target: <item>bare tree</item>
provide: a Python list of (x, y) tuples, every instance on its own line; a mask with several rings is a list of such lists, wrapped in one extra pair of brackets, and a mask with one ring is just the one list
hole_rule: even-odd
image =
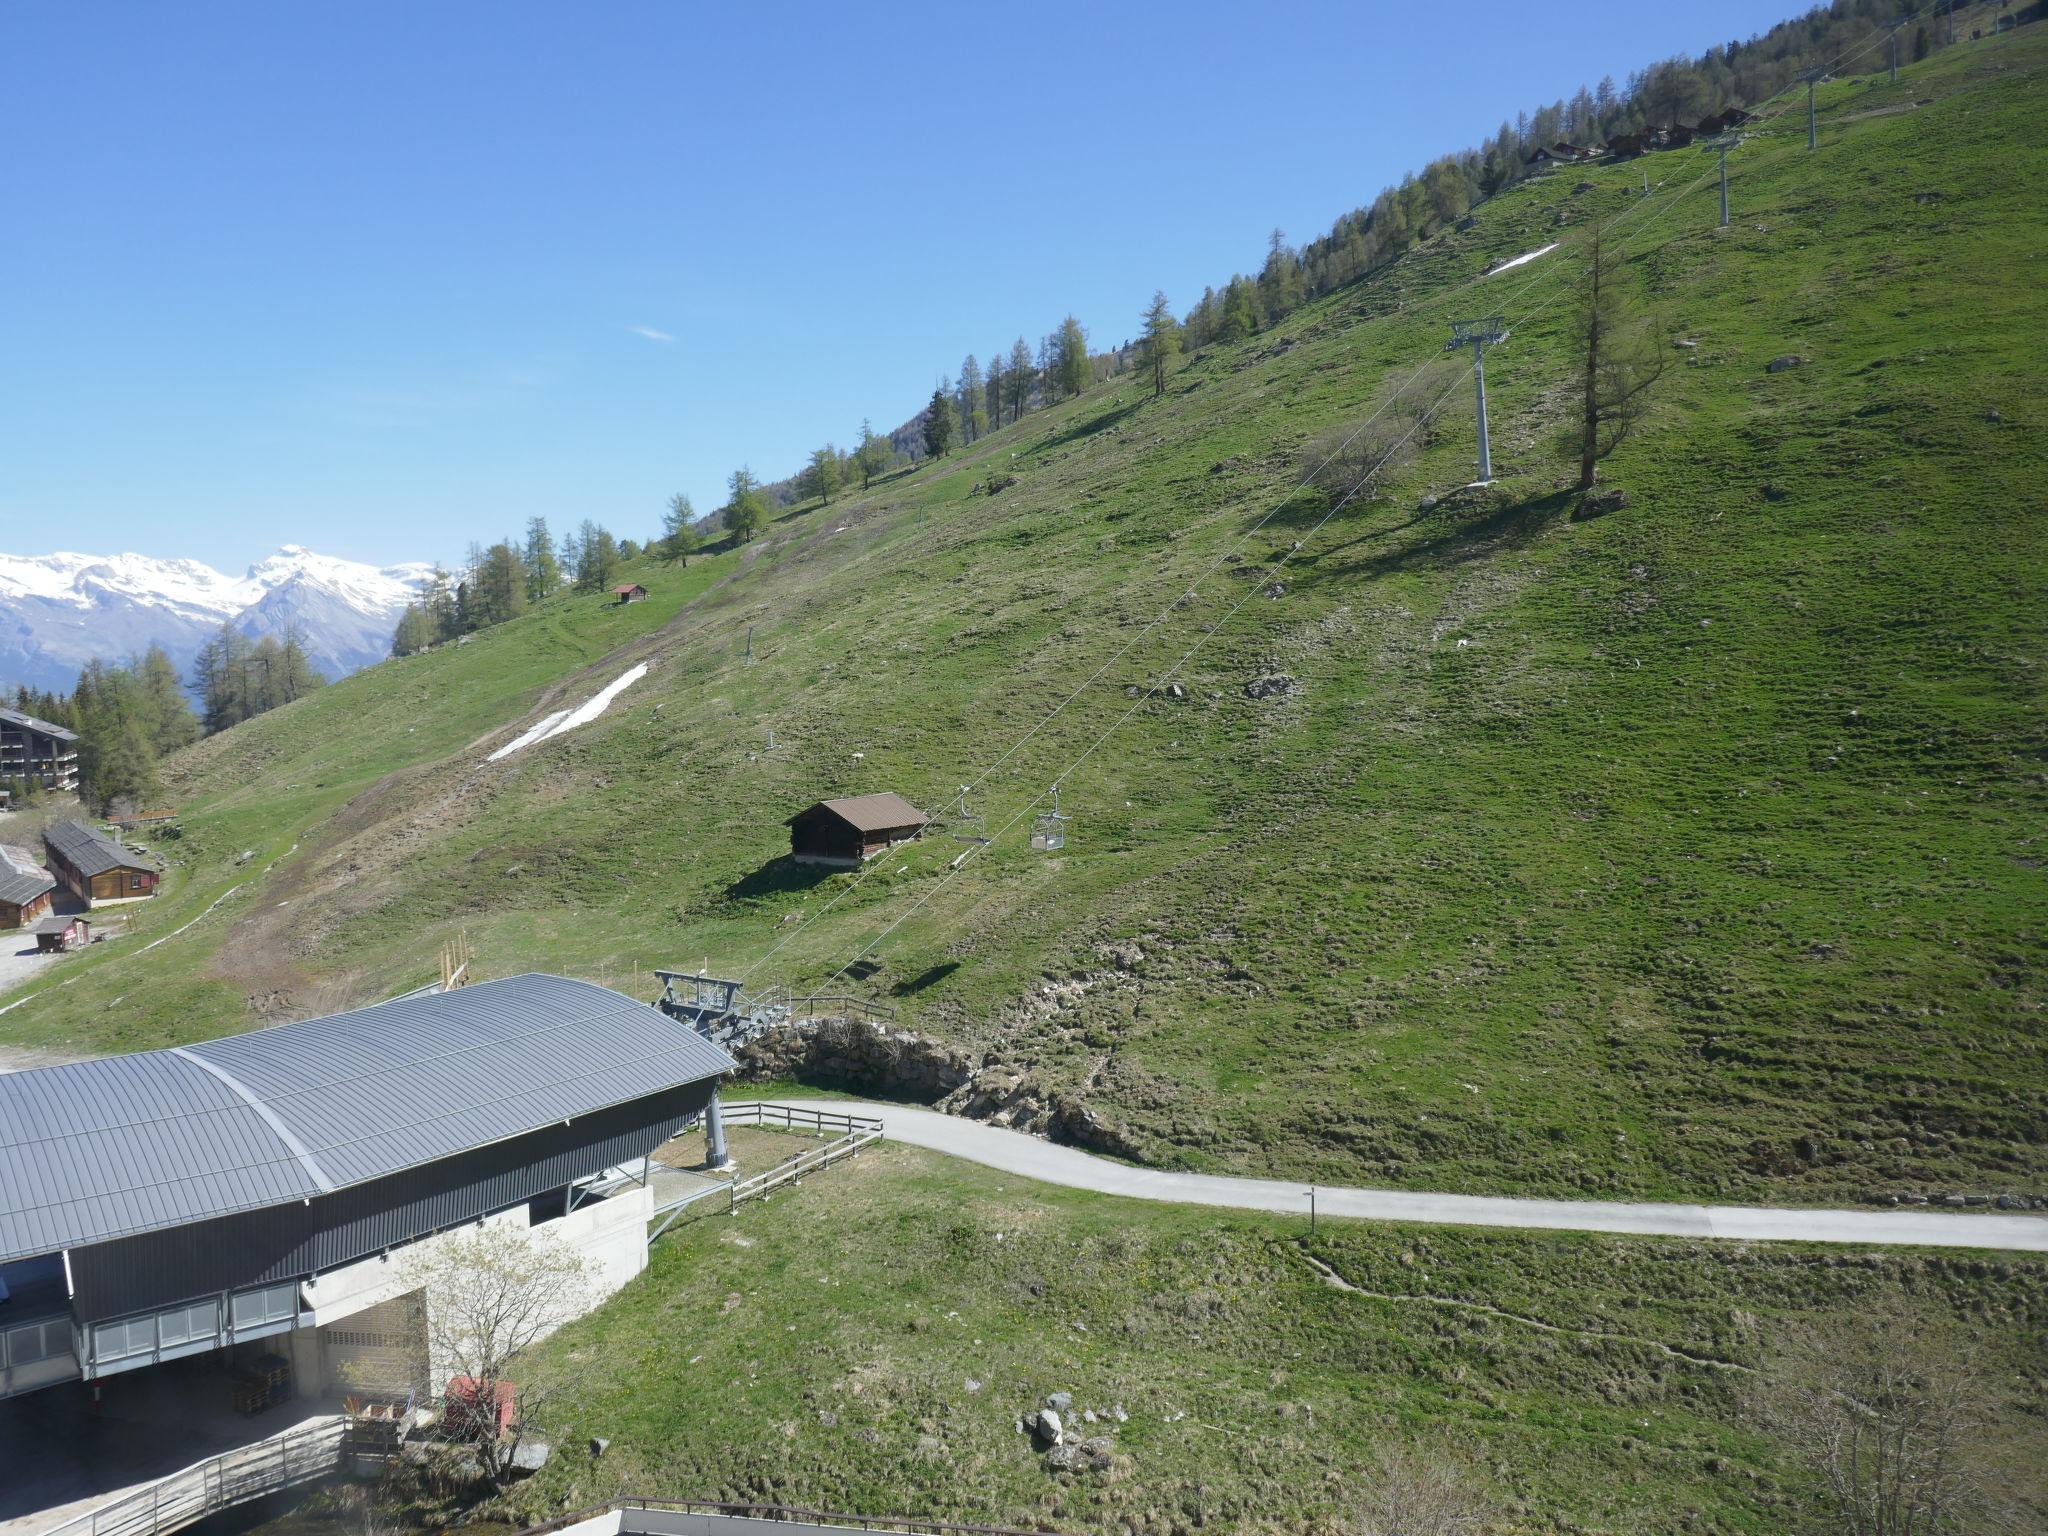
[(1649, 405), (1649, 392), (1664, 371), (1667, 354), (1636, 311), (1623, 246), (1607, 236), (1604, 225), (1594, 225), (1588, 236), (1588, 248), (1575, 325), (1575, 338), (1581, 363), (1581, 408), (1575, 436), (1580, 463), (1578, 490), (1593, 489), (1599, 462), (1613, 452), (1643, 421)]
[(1359, 487), (1361, 495), (1370, 494), (1378, 480), (1409, 462), (1425, 446), (1449, 399), (1449, 384), (1464, 375), (1463, 365), (1448, 359), (1438, 359), (1410, 376), (1390, 377), (1374, 410), (1364, 419), (1341, 424), (1309, 438), (1296, 455), (1300, 472), (1336, 499)]
[(428, 1356), (436, 1380), (467, 1379), (457, 1400), (474, 1406), (451, 1410), (443, 1432), (471, 1447), (484, 1474), (496, 1484), (507, 1476), (522, 1438), (551, 1388), (525, 1356), (534, 1344), (586, 1309), (593, 1287), (584, 1257), (546, 1231), (493, 1223), (449, 1235), (425, 1245), (405, 1268), (405, 1279), (425, 1296)]
[(1791, 1454), (1817, 1475), (1841, 1536), (1970, 1536), (2046, 1529), (2038, 1472), (2023, 1476), (2030, 1462), (2001, 1387), (1978, 1350), (1950, 1331), (1919, 1328), (1909, 1319), (1886, 1320), (1796, 1334), (1758, 1376), (1757, 1414)]
[(1485, 1529), (1494, 1512), (1476, 1490), (1471, 1477), (1452, 1456), (1397, 1442), (1381, 1448), (1361, 1480), (1361, 1491), (1350, 1527), (1355, 1536), (1471, 1536)]

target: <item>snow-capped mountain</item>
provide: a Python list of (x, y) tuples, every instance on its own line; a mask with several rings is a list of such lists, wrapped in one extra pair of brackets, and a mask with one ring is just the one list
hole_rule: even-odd
[(130, 553), (105, 557), (65, 552), (36, 557), (0, 554), (0, 683), (69, 690), (83, 662), (95, 656), (114, 661), (160, 643), (184, 674), (201, 644), (224, 621), (253, 638), (279, 636), (296, 624), (312, 662), (331, 680), (387, 656), (392, 629), (402, 609), (427, 582), (432, 568), (424, 563), (376, 567), (287, 545), (237, 579), (193, 560), (162, 560)]

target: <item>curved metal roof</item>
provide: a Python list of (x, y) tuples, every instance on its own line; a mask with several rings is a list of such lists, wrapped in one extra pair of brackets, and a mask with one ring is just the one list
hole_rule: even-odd
[(687, 1026), (632, 998), (592, 983), (530, 973), (188, 1046), (0, 1074), (0, 1262), (323, 1194), (730, 1070), (731, 1057)]

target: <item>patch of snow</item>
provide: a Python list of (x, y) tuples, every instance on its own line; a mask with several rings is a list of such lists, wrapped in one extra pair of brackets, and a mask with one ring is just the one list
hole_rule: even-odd
[(1505, 261), (1490, 269), (1486, 275), (1492, 275), (1521, 266), (1538, 258), (1557, 248), (1559, 242), (1553, 242), (1535, 250)]
[(534, 744), (566, 733), (599, 718), (617, 696), (647, 673), (647, 663), (640, 663), (627, 671), (578, 708), (552, 713), (515, 740), (490, 753), (488, 760), (496, 761)]
[(546, 737), (567, 715), (569, 711), (563, 710), (549, 714), (520, 736), (490, 753), (487, 760), (496, 761), (508, 756)]

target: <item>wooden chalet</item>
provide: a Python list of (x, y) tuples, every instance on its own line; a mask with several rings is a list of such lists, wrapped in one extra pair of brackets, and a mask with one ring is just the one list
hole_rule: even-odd
[(155, 894), (160, 872), (146, 857), (76, 820), (57, 821), (43, 832), (52, 873), (88, 906), (112, 902), (144, 899)]
[(76, 790), (78, 783), (78, 735), (73, 731), (11, 708), (0, 708), (0, 778), (38, 784), (46, 790)]
[(80, 914), (47, 916), (33, 926), (39, 952), (58, 953), (85, 947), (92, 941), (90, 921)]
[(27, 850), (14, 845), (0, 844), (0, 929), (19, 929), (33, 924), (49, 913), (56, 880)]
[(1755, 120), (1755, 114), (1738, 107), (1732, 106), (1719, 113), (1713, 114), (1701, 120), (1697, 126), (1697, 133), (1701, 136), (1712, 136), (1747, 124)]
[(614, 588), (614, 594), (619, 605), (642, 601), (648, 598), (649, 594), (645, 587), (636, 583), (620, 585)]
[(789, 818), (792, 857), (799, 863), (854, 867), (920, 835), (931, 819), (895, 793), (880, 793), (821, 801)]

